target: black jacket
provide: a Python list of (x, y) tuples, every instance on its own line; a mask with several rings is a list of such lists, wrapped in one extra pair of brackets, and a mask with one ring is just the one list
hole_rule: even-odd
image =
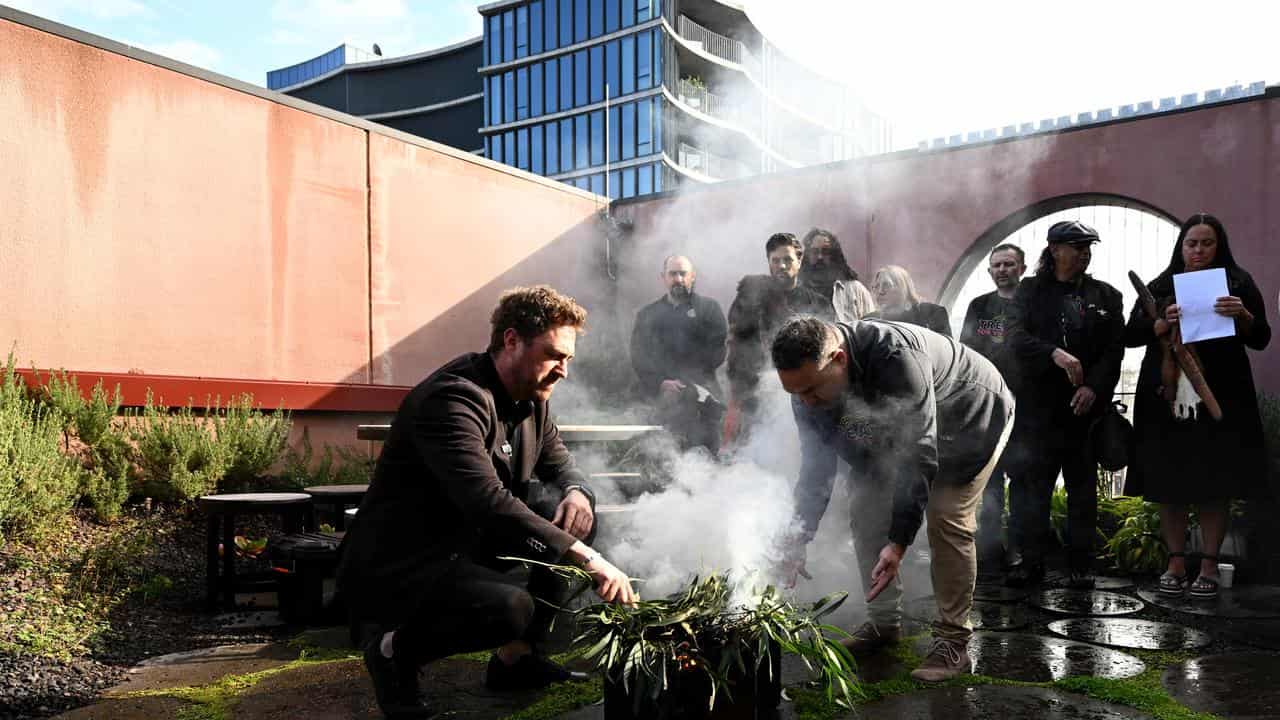
[(782, 289), (773, 277), (766, 275), (744, 276), (740, 281), (728, 315), (729, 339), (727, 372), (733, 397), (742, 398), (753, 395), (762, 373), (766, 370), (773, 336), (785, 321), (796, 315), (815, 315), (831, 321), (834, 316), (831, 301), (815, 291), (801, 285), (789, 291)]
[[(1121, 293), (1110, 285), (1085, 274), (1072, 283), (1059, 282), (1051, 275), (1039, 275), (1021, 280), (1007, 318), (1007, 340), (1018, 360), (1019, 376), (1018, 392), (1020, 426), (1023, 420), (1029, 429), (1055, 429), (1055, 437), (1064, 437), (1065, 430), (1077, 426), (1084, 427), (1109, 406), (1120, 374), (1124, 351), (1123, 343), (1124, 319)], [(1094, 391), (1096, 399), (1089, 414), (1079, 419), (1071, 411), (1070, 402), (1076, 390), (1071, 384), (1065, 371), (1053, 363), (1052, 354), (1059, 347), (1080, 360), (1084, 373), (1084, 384)]]
[(904, 322), (921, 326), (950, 337), (952, 333), (949, 316), (945, 307), (933, 303), (919, 302), (900, 312), (887, 313), (883, 310), (876, 310), (868, 315), (868, 319), (882, 319), (897, 322)]
[(722, 403), (725, 399), (715, 378), (716, 369), (725, 361), (726, 353), (727, 323), (722, 307), (713, 299), (693, 293), (688, 304), (673, 305), (665, 295), (638, 312), (631, 339), (631, 361), (639, 380), (639, 389), (643, 399), (653, 399), (658, 395), (660, 384), (667, 379), (677, 379), (689, 384), (701, 385), (713, 393)]
[[(490, 354), (473, 352), (446, 364), (410, 391), (397, 411), (378, 460), (372, 483), (344, 539), (338, 582), (358, 617), (385, 620), (402, 616), (416, 606), (421, 590), (442, 574), (462, 555), (483, 563), (503, 554), (555, 563), (576, 540), (526, 506), (532, 472), (543, 482), (562, 487), (586, 482), (561, 440), (545, 402), (513, 402), (500, 381)], [(516, 429), (509, 438), (507, 425)]]
[(1014, 398), (995, 367), (979, 354), (948, 337), (914, 325), (881, 321), (865, 321), (850, 325), (838, 324), (850, 353), (850, 389), (838, 408), (810, 408), (794, 397), (792, 402), (801, 440), (802, 465), (795, 491), (796, 510), (805, 541), (811, 540), (830, 499), (838, 456), (850, 464), (853, 481), (859, 483), (890, 483), (894, 489), (893, 519), (887, 539), (909, 546), (921, 525), (930, 485), (935, 481), (959, 484), (972, 482), (991, 458), (1014, 411)]
[(996, 290), (973, 299), (968, 307), (959, 340), (992, 361), (1005, 379), (1007, 385), (1016, 392), (1017, 382), (1017, 361), (1007, 337), (1007, 320), (1012, 299), (1004, 299)]

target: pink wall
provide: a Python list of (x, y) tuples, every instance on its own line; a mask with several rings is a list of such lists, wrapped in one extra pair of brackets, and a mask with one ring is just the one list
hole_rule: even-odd
[[(854, 268), (867, 275), (880, 265), (892, 263), (908, 266), (924, 294), (939, 298), (950, 275), (966, 278), (960, 259), (982, 241), (989, 249), (1000, 237), (984, 237), (998, 222), (1036, 203), (1082, 192), (1130, 197), (1182, 219), (1201, 210), (1221, 216), (1230, 234), (1235, 256), (1261, 285), (1273, 326), (1280, 280), (1280, 215), (1274, 207), (1280, 181), (1280, 99), (1267, 97), (1055, 134), (934, 152), (908, 152), (707, 187), (674, 196), (621, 205), (615, 212), (635, 222), (620, 306), (628, 324), (637, 309), (662, 293), (656, 274), (663, 256), (676, 251), (692, 255), (699, 268), (699, 289), (728, 307), (737, 281), (743, 274), (765, 272), (763, 245), (769, 234), (780, 230), (801, 234), (814, 225), (830, 228), (840, 237)], [(1280, 393), (1279, 343), (1252, 358), (1257, 379), (1271, 391)]]

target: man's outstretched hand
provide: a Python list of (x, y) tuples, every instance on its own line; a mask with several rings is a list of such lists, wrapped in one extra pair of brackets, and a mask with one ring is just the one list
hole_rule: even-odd
[(796, 587), (799, 578), (812, 579), (806, 569), (807, 552), (806, 543), (796, 539), (789, 539), (779, 543), (779, 556), (774, 568), (774, 573), (782, 587), (789, 589)]
[(902, 559), (905, 553), (905, 547), (896, 543), (890, 542), (880, 551), (877, 563), (872, 572), (871, 579), (873, 584), (866, 594), (866, 601), (869, 602), (873, 600), (897, 577)]

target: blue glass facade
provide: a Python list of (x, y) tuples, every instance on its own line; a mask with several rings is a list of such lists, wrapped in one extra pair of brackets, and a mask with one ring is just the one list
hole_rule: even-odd
[[(543, 175), (551, 176), (581, 188), (616, 198), (661, 191), (662, 124), (664, 99), (660, 93), (663, 44), (663, 28), (649, 22), (660, 17), (661, 0), (532, 0), (497, 11), (485, 18), (485, 129), (485, 150), (489, 158)], [(611, 167), (626, 165), (605, 175), (606, 160)]]
[(272, 90), (276, 90), (310, 80), (342, 67), (346, 61), (346, 46), (342, 45), (320, 56), (299, 64), (277, 70), (269, 71), (267, 75), (267, 87)]

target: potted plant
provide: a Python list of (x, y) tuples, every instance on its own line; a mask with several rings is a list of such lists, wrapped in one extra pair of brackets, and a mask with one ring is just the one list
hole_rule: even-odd
[[(726, 572), (693, 579), (686, 589), (666, 599), (642, 601), (631, 607), (599, 603), (575, 611), (579, 633), (573, 651), (603, 674), (605, 686), (605, 716), (607, 720), (652, 720), (753, 718), (773, 716), (781, 697), (781, 654), (797, 654), (824, 683), (829, 699), (849, 708), (862, 693), (854, 672), (854, 659), (833, 636), (846, 634), (841, 630), (820, 621), (838, 608), (846, 598), (845, 592), (830, 595), (805, 608), (795, 606), (770, 585), (760, 590), (732, 580)], [(577, 568), (549, 566), (567, 577), (590, 580), (586, 573)]]

